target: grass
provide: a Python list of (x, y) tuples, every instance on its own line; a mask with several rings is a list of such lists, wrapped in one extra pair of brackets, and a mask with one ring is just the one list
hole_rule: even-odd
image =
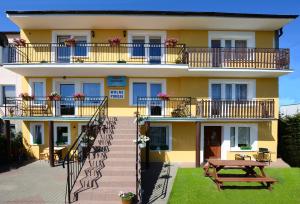
[(169, 199), (168, 204), (197, 204), (201, 203), (206, 204), (218, 204), (216, 203), (228, 204), (300, 204), (300, 168), (269, 168), (265, 169), (266, 174), (278, 180), (278, 182), (273, 187), (273, 192), (266, 189), (258, 189), (254, 187), (261, 187), (261, 184), (257, 183), (225, 183), (224, 186), (245, 186), (240, 188), (227, 188), (219, 192), (214, 182), (209, 177), (204, 177), (203, 170), (198, 168), (194, 169), (178, 169), (177, 175), (175, 179), (171, 194)]

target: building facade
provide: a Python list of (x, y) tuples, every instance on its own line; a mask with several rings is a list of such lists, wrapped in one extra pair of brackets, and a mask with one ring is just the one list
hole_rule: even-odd
[[(186, 162), (195, 164), (204, 162), (207, 158), (232, 159), (238, 153), (252, 155), (261, 147), (268, 148), (272, 153), (272, 162), (277, 160), (277, 131), (279, 112), (278, 77), (292, 72), (289, 63), (289, 49), (277, 47), (282, 27), (297, 16), (283, 15), (232, 14), (224, 13), (177, 12), (83, 11), (54, 11), (50, 12), (34, 11), (8, 11), (8, 18), (20, 27), (20, 42), (2, 49), (3, 69), (21, 75), (22, 98), (8, 99), (4, 120), (22, 120), (22, 130), (25, 143), (31, 153), (37, 158), (43, 150), (49, 146), (49, 121), (53, 122), (54, 144), (69, 146), (75, 141), (85, 124), (91, 117), (105, 96), (108, 96), (108, 115), (119, 117), (134, 117), (137, 111), (145, 133), (151, 138), (147, 155), (149, 161), (166, 161), (182, 163)], [(84, 98), (82, 103), (73, 99), (76, 94), (83, 94)], [(50, 100), (49, 96), (53, 96), (54, 91), (60, 96), (59, 100)]]

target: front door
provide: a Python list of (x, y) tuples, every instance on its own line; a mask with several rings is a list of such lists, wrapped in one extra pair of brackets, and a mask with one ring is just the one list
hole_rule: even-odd
[(62, 98), (61, 97), (60, 111), (61, 115), (74, 115), (75, 113), (75, 102), (73, 97), (75, 93), (75, 85), (73, 84), (60, 84), (60, 94)]
[(207, 126), (205, 127), (204, 128), (204, 158), (207, 159), (220, 159), (221, 157), (221, 126)]

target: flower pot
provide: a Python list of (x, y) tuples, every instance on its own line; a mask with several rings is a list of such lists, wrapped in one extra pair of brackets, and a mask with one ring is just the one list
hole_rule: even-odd
[(132, 204), (132, 199), (130, 200), (123, 200), (122, 198), (122, 204)]
[(140, 143), (138, 144), (139, 148), (146, 148), (146, 143)]

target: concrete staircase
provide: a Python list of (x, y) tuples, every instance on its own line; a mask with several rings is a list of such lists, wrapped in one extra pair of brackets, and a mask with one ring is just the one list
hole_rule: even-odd
[(130, 191), (135, 193), (136, 181), (136, 176), (135, 178), (136, 170), (135, 166), (136, 158), (136, 150), (134, 140), (136, 136), (136, 127), (133, 117), (119, 117), (114, 119), (110, 118), (110, 122), (106, 125), (111, 127), (104, 133), (98, 134), (98, 135), (87, 159), (77, 179), (71, 194), (71, 199), (76, 203), (86, 203), (91, 204), (95, 203), (112, 204), (118, 204), (121, 202), (118, 194), (121, 191)]

